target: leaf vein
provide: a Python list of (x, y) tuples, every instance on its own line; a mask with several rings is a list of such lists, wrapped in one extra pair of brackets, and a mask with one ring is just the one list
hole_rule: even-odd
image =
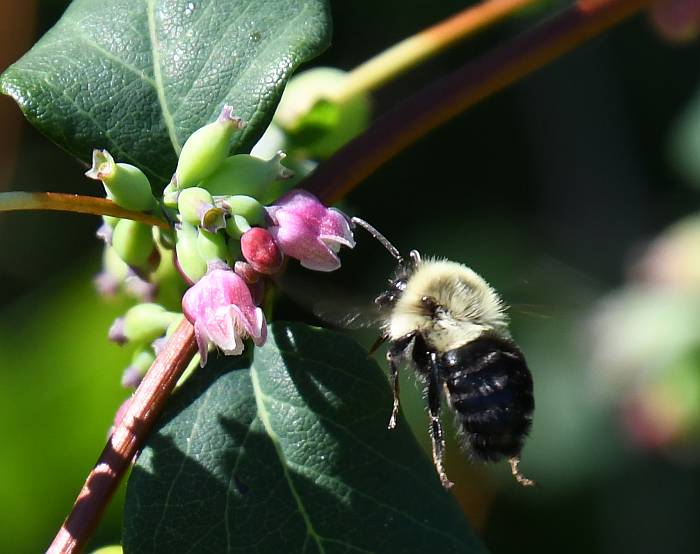
[(83, 31), (82, 27), (71, 20), (66, 20), (69, 25), (76, 31), (73, 37), (77, 38), (89, 46), (90, 46), (105, 56), (136, 75), (144, 82), (148, 84), (155, 89), (156, 87), (156, 82), (149, 75), (145, 74), (142, 70), (118, 57), (108, 50), (100, 45), (90, 36)]
[(179, 156), (181, 149), (177, 136), (174, 118), (170, 111), (167, 101), (160, 62), (160, 56), (155, 17), (155, 0), (146, 0), (146, 4), (153, 70), (157, 94), (162, 113), (164, 123), (168, 132), (169, 137), (175, 153)]
[[(361, 446), (385, 462), (396, 467), (410, 475), (416, 483), (422, 483), (422, 480), (407, 467), (399, 463), (395, 460), (386, 456), (380, 451), (376, 449), (362, 440), (349, 429), (345, 426), (319, 413), (314, 411), (313, 414), (320, 420), (324, 421), (340, 430)], [(298, 410), (304, 411), (304, 409), (288, 401), (273, 397), (261, 391), (260, 392), (261, 395), (271, 401), (286, 405)], [(430, 486), (422, 485), (428, 492), (437, 498), (439, 497)]]
[[(177, 114), (182, 107), (186, 105), (186, 101), (189, 97), (191, 92), (196, 90), (194, 85), (199, 79), (219, 47), (227, 37), (230, 30), (235, 29), (240, 20), (246, 13), (251, 6), (255, 4), (255, 2), (249, 2), (240, 14), (236, 16), (237, 21), (232, 23), (222, 32), (214, 45), (212, 45), (206, 59), (200, 68), (196, 76), (191, 81), (191, 87), (184, 99), (180, 103), (173, 112), (173, 116)], [(204, 9), (206, 10), (212, 4), (210, 4)]]
[(195, 443), (193, 439), (202, 414), (206, 413), (208, 404), (211, 397), (211, 387), (205, 394), (203, 402), (199, 406), (197, 410), (190, 435), (185, 452), (183, 453), (182, 460), (178, 469), (170, 483), (170, 486), (163, 502), (163, 508), (160, 519), (152, 534), (154, 551), (156, 551), (157, 541), (161, 528), (165, 520), (166, 511), (169, 506), (170, 499), (173, 492), (186, 463), (190, 458), (191, 445)]
[(288, 469), (288, 461), (281, 444), (280, 440), (271, 424), (269, 413), (264, 403), (264, 396), (258, 378), (256, 366), (253, 364), (250, 368), (251, 379), (253, 387), (255, 399), (259, 417), (279, 459), (283, 474), (293, 498), (306, 527), (307, 535), (311, 536), (318, 547), (320, 554), (325, 554), (325, 549), (322, 543), (321, 536), (316, 532), (309, 515), (297, 490)]
[[(231, 84), (228, 91), (226, 91), (222, 98), (221, 96), (215, 105), (217, 111), (219, 105), (225, 100), (227, 95), (234, 89), (251, 68), (257, 67), (256, 64), (248, 63), (241, 72)], [(294, 17), (288, 21), (288, 24), (284, 30), (279, 32), (277, 36), (282, 36), (288, 29), (296, 24), (300, 17), (305, 15), (308, 4), (304, 4), (304, 6), (300, 12)], [(252, 128), (253, 121), (256, 119), (261, 101), (260, 95), (258, 95), (256, 102), (256, 106), (250, 119), (247, 123), (249, 128)], [(268, 41), (261, 50), (257, 54), (256, 59), (260, 59), (274, 43), (276, 41)], [(215, 111), (210, 115), (210, 119), (214, 117), (219, 113)]]
[(232, 469), (229, 475), (229, 481), (227, 485), (224, 515), (227, 545), (227, 552), (231, 552), (231, 530), (229, 526), (229, 520), (228, 516), (230, 504), (232, 486), (231, 485), (243, 455), (246, 443), (251, 434), (254, 424), (260, 419), (257, 417), (252, 420), (240, 445), (238, 453)]
[[(74, 98), (67, 94), (63, 88), (57, 86), (49, 80), (49, 76), (45, 70), (29, 68), (25, 68), (24, 71), (36, 73), (42, 76), (42, 80), (48, 87), (57, 92), (70, 104), (74, 107), (77, 112), (85, 116), (85, 118), (93, 123), (96, 129), (100, 132), (115, 145), (117, 144), (114, 139), (110, 134), (109, 130), (104, 127), (92, 114), (78, 105)], [(152, 173), (162, 179), (165, 179), (162, 175), (135, 159), (118, 147), (119, 148), (111, 153), (124, 161), (130, 162)]]
[[(298, 472), (312, 479), (316, 476), (333, 482), (340, 488), (344, 489), (346, 494), (355, 494), (362, 497), (384, 509), (390, 511), (423, 528), (432, 533), (447, 537), (453, 542), (457, 544), (464, 545), (463, 543), (450, 534), (423, 522), (415, 518), (410, 514), (385, 503), (370, 495), (348, 485), (344, 482), (336, 477), (290, 461), (288, 464)], [(337, 540), (333, 541), (348, 546), (352, 545)], [(328, 542), (334, 539), (323, 538)]]

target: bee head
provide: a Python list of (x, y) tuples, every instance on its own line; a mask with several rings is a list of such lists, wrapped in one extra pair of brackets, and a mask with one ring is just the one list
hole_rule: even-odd
[(401, 296), (405, 290), (409, 279), (421, 262), (421, 255), (415, 250), (411, 250), (408, 260), (402, 257), (398, 257), (398, 264), (393, 278), (388, 280), (389, 287), (376, 298), (375, 302), (380, 309), (393, 306)]

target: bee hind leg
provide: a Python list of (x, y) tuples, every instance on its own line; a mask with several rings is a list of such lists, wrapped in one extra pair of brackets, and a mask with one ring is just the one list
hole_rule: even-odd
[(508, 460), (511, 467), (511, 471), (513, 476), (518, 483), (522, 486), (527, 487), (535, 486), (537, 485), (536, 481), (528, 478), (523, 475), (519, 468), (520, 458), (516, 456)]
[(430, 434), (431, 438), (434, 464), (444, 488), (448, 489), (452, 487), (453, 483), (448, 479), (444, 469), (444, 459), (445, 445), (443, 428), (440, 419), (440, 406), (441, 402), (440, 391), (440, 382), (437, 364), (436, 355), (432, 352), (430, 356), (431, 370), (428, 375), (428, 402), (431, 421), (430, 426)]
[[(411, 333), (392, 343), (388, 351), (386, 356), (390, 369), (390, 380), (393, 396), (393, 404), (391, 416), (388, 425), (388, 429), (393, 429), (396, 427), (399, 407), (399, 363), (406, 358), (407, 354), (412, 348), (413, 342), (415, 339), (415, 333)], [(379, 338), (387, 341), (388, 337), (384, 336)]]
[(398, 364), (395, 359), (389, 357), (389, 361), (391, 376), (391, 381), (393, 396), (393, 406), (390, 419), (388, 425), (388, 429), (394, 429), (396, 426), (396, 420), (398, 415), (399, 405), (399, 370)]

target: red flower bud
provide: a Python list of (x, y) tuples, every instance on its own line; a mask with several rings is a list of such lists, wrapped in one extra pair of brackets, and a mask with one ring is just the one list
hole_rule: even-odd
[(244, 257), (254, 270), (263, 274), (270, 275), (278, 272), (281, 268), (284, 257), (282, 252), (274, 238), (267, 230), (257, 227), (253, 227), (241, 236), (241, 249)]

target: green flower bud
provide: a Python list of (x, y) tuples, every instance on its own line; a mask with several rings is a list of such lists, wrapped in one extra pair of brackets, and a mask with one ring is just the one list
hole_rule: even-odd
[(163, 306), (153, 303), (143, 303), (135, 306), (128, 310), (124, 317), (124, 334), (130, 342), (150, 343), (157, 338), (163, 335), (170, 324), (174, 321), (179, 318), (180, 314), (167, 311)]
[(234, 239), (239, 240), (243, 234), (251, 228), (251, 226), (245, 218), (245, 217), (235, 214), (226, 220), (226, 233)]
[(116, 281), (123, 282), (127, 277), (129, 273), (129, 268), (111, 246), (105, 245), (103, 253), (103, 267)]
[(197, 281), (207, 273), (207, 264), (200, 254), (197, 245), (198, 233), (196, 227), (185, 222), (176, 226), (177, 244), (176, 242), (177, 265), (183, 276), (193, 283)]
[(200, 256), (205, 262), (220, 261), (228, 262), (229, 255), (225, 238), (221, 233), (211, 232), (204, 229), (200, 229), (197, 239), (197, 246)]
[(236, 260), (243, 260), (243, 256), (240, 241), (238, 240), (231, 240), (230, 238), (227, 242), (229, 257), (232, 263), (237, 263)]
[(346, 73), (338, 69), (326, 67), (318, 67), (298, 74), (289, 81), (274, 117), (272, 121), (286, 132), (290, 150), (295, 149), (303, 152), (311, 158), (322, 159), (329, 156), (365, 129), (369, 122), (371, 112), (369, 97), (364, 91), (348, 97), (341, 95)]
[(164, 249), (171, 250), (175, 249), (176, 239), (176, 235), (174, 230), (169, 228), (168, 229), (158, 228), (158, 240), (160, 244)]
[(155, 246), (151, 227), (142, 223), (126, 219), (122, 219), (116, 225), (112, 238), (112, 245), (114, 250), (121, 259), (130, 266), (135, 267), (145, 267), (154, 250)]
[[(152, 350), (156, 356), (160, 354), (166, 347), (170, 337), (177, 328), (184, 318), (184, 314), (180, 313), (177, 318), (174, 319), (167, 328), (164, 335), (160, 337), (151, 343)], [(179, 299), (181, 303), (182, 294), (180, 294)]]
[(110, 216), (104, 215), (106, 216), (102, 216), (103, 222), (107, 225), (112, 228), (114, 228), (120, 219), (120, 218), (112, 216)]
[(214, 172), (224, 160), (228, 154), (232, 135), (236, 130), (244, 128), (244, 124), (240, 118), (232, 116), (232, 107), (225, 105), (217, 121), (200, 128), (191, 135), (185, 143), (180, 154), (176, 172), (177, 187), (181, 190), (194, 186)]
[(199, 226), (209, 231), (214, 232), (225, 227), (225, 213), (223, 209), (214, 205), (214, 199), (208, 191), (202, 188), (196, 187), (192, 187), (182, 191), (179, 196), (178, 204), (181, 220), (195, 226)]
[(171, 208), (177, 208), (178, 204), (179, 190), (176, 183), (174, 177), (169, 184), (164, 188), (162, 201), (164, 206)]
[(111, 246), (105, 245), (102, 258), (102, 271), (94, 278), (94, 284), (99, 294), (105, 297), (110, 297), (116, 295), (121, 289), (129, 273), (129, 268), (119, 257)]
[(180, 316), (174, 320), (167, 328), (165, 333), (165, 337), (168, 338), (173, 334), (181, 322), (184, 318), (184, 314), (177, 314)]
[(287, 150), (286, 145), (286, 134), (276, 125), (271, 123), (257, 142), (250, 151), (250, 155), (260, 158), (267, 159), (271, 158), (281, 150)]
[(266, 220), (266, 212), (264, 207), (259, 201), (252, 197), (243, 195), (236, 195), (222, 198), (220, 202), (224, 207), (228, 209), (230, 213), (244, 217), (250, 225), (257, 226), (263, 226)]
[(152, 347), (149, 345), (143, 348), (137, 349), (134, 353), (131, 363), (123, 372), (121, 382), (122, 386), (126, 388), (137, 388), (143, 377), (151, 366), (155, 359), (156, 355)]
[(162, 305), (151, 303), (142, 303), (129, 309), (124, 317), (117, 319), (110, 328), (109, 334), (110, 340), (122, 344), (129, 342), (142, 344), (151, 342), (163, 335), (170, 324), (181, 316), (181, 314), (167, 311)]
[(156, 356), (153, 349), (150, 345), (140, 350), (136, 350), (132, 358), (131, 364), (137, 368), (144, 374), (150, 367), (154, 361)]
[(93, 154), (93, 166), (85, 175), (93, 179), (102, 181), (107, 197), (123, 208), (140, 211), (146, 211), (154, 209), (158, 203), (152, 193), (151, 187), (147, 177), (141, 170), (132, 165), (124, 163), (116, 163), (110, 154), (105, 150), (94, 149)]
[(202, 182), (201, 186), (215, 196), (243, 195), (252, 196), (267, 205), (279, 196), (280, 182), (292, 178), (294, 173), (280, 162), (287, 156), (283, 152), (279, 152), (268, 161), (245, 154), (234, 155), (225, 159), (218, 169)]

